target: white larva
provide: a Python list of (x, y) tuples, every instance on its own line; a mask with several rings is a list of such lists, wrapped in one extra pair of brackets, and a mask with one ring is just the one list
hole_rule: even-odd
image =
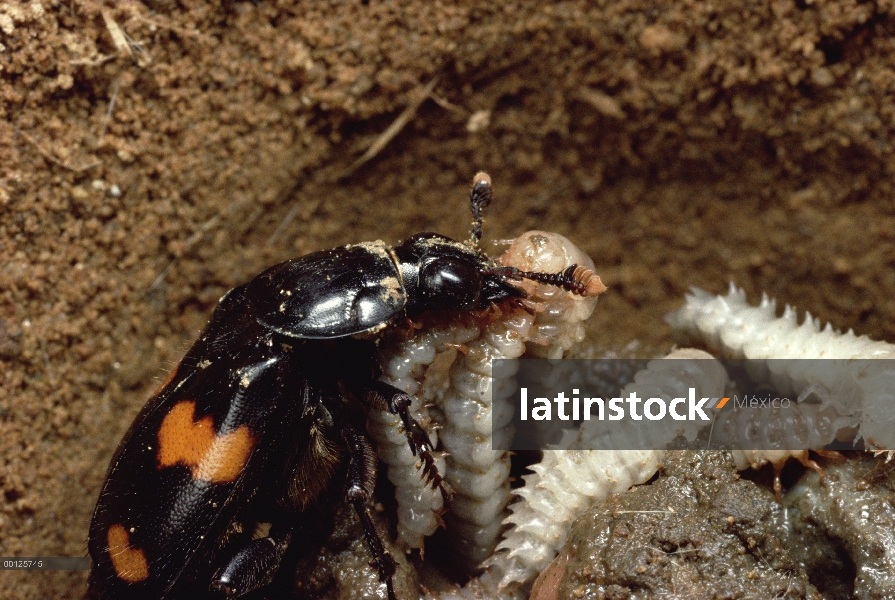
[[(779, 319), (775, 313), (776, 303), (765, 295), (758, 306), (749, 305), (744, 291), (731, 284), (728, 296), (714, 296), (694, 287), (683, 307), (666, 318), (680, 342), (687, 343), (697, 341), (727, 357), (759, 360), (780, 359), (817, 359), (838, 360), (895, 358), (895, 345), (858, 336), (851, 330), (843, 334), (834, 330), (830, 324), (822, 328), (819, 321), (807, 314), (800, 325), (795, 310), (787, 305)], [(866, 362), (845, 381), (840, 376), (842, 371), (820, 363), (799, 360), (790, 362), (775, 360), (769, 364), (769, 381), (784, 393), (791, 391), (798, 393), (812, 385), (842, 404), (836, 407), (840, 414), (847, 414), (853, 403), (860, 402), (862, 411), (859, 432), (869, 446), (886, 448), (886, 444), (875, 442), (890, 439), (895, 425), (895, 369), (889, 360), (879, 362), (877, 367), (869, 367)]]
[[(446, 518), (451, 537), (469, 569), (478, 568), (484, 558), (492, 556), (501, 532), (505, 528), (506, 506), (510, 498), (508, 480), (509, 453), (491, 451), (491, 419), (481, 417), (491, 411), (508, 423), (514, 409), (507, 400), (516, 388), (494, 380), (495, 391), (493, 399), (481, 394), (469, 397), (462, 391), (473, 387), (471, 381), (487, 388), (490, 358), (518, 358), (524, 351), (527, 356), (560, 358), (584, 337), (584, 323), (594, 309), (595, 299), (574, 295), (549, 286), (524, 281), (528, 307), (534, 311), (534, 316), (526, 312), (510, 313), (494, 323), (474, 342), (466, 343), (467, 354), (451, 368), (451, 387), (437, 403), (442, 415), (435, 418), (445, 426), (440, 436), (450, 453), (448, 464), (449, 479), (456, 491), (453, 513)], [(502, 264), (529, 271), (560, 272), (574, 263), (593, 269), (593, 262), (567, 239), (557, 234), (532, 230), (517, 238), (500, 259)], [(495, 578), (496, 571), (490, 569), (461, 589), (456, 588), (429, 596), (441, 599), (483, 599), (495, 597), (509, 599), (519, 596), (520, 590), (507, 590), (495, 596), (500, 578)], [(449, 429), (467, 430), (478, 429), (478, 437), (467, 436), (466, 442), (451, 446)], [(500, 477), (476, 479), (476, 475), (484, 474), (486, 468), (491, 472), (499, 470)], [(469, 479), (457, 475), (471, 471), (475, 475)], [(489, 409), (486, 405), (491, 399), (495, 404)], [(507, 428), (504, 435), (512, 435), (512, 430)], [(519, 344), (507, 345), (508, 339)]]
[[(550, 563), (564, 544), (573, 520), (585, 512), (592, 504), (650, 479), (655, 473), (664, 457), (664, 450), (571, 450), (546, 451), (541, 462), (532, 466), (534, 474), (524, 476), (525, 486), (515, 491), (520, 499), (509, 507), (513, 513), (505, 522), (512, 527), (499, 546), (499, 551), (486, 564), (490, 572), (482, 578), (499, 596), (505, 596), (521, 585), (528, 583)], [(695, 387), (699, 396), (718, 397), (723, 393), (727, 378), (723, 368), (708, 353), (686, 349), (670, 354), (667, 358), (707, 359), (691, 360), (675, 365), (673, 360), (653, 360), (620, 392), (624, 397), (633, 392), (642, 397), (660, 397), (668, 399), (685, 396), (689, 387)], [(586, 428), (581, 429), (573, 448), (586, 448), (599, 428)], [(652, 447), (664, 447), (676, 434), (669, 429), (667, 439), (651, 441)]]
[[(516, 389), (491, 378), (491, 361), (496, 358), (517, 358), (534, 345), (540, 355), (557, 357), (584, 337), (583, 323), (592, 312), (596, 298), (584, 298), (549, 286), (524, 282), (529, 297), (526, 304), (535, 314), (514, 308), (500, 316), (461, 320), (439, 327), (423, 328), (409, 339), (385, 345), (382, 352), (383, 380), (409, 393), (414, 399), (411, 410), (437, 444), (435, 428), (441, 428), (438, 436), (449, 455), (447, 461), (438, 460), (439, 471), (456, 491), (452, 511), (445, 518), (455, 547), (468, 570), (473, 570), (495, 550), (509, 498), (509, 452), (492, 450), (492, 422), (496, 419), (498, 427), (510, 421), (513, 407), (506, 400)], [(395, 488), (399, 507), (399, 544), (405, 548), (422, 548), (424, 539), (436, 530), (442, 505), (440, 493), (422, 481), (420, 465), (407, 446), (400, 420), (392, 415), (376, 413), (369, 416), (368, 427)], [(560, 272), (573, 263), (593, 268), (592, 261), (563, 236), (534, 230), (519, 237), (501, 258), (502, 264), (529, 271)], [(509, 428), (502, 435), (513, 435)]]
[[(851, 410), (841, 411), (837, 402), (829, 401), (821, 403), (804, 403), (800, 400), (809, 394), (803, 392), (798, 401), (783, 409), (721, 411), (716, 415), (713, 426), (715, 431), (724, 433), (723, 438), (738, 448), (761, 448), (761, 450), (732, 450), (733, 456), (737, 469), (756, 468), (767, 462), (773, 463), (778, 475), (788, 458), (796, 458), (806, 465), (816, 469), (817, 465), (808, 460), (808, 450), (772, 450), (776, 448), (795, 445), (801, 448), (820, 449), (835, 441), (848, 441), (859, 424), (859, 418)], [(775, 489), (780, 490), (780, 480), (775, 476)]]
[[(591, 451), (569, 450), (547, 452), (543, 461), (533, 467), (535, 474), (526, 477), (526, 485), (517, 492), (522, 499), (512, 506), (513, 514), (507, 521), (512, 527), (497, 554), (487, 561), (485, 574), (455, 593), (441, 594), (439, 598), (523, 598), (525, 586), (553, 558), (567, 535), (572, 519), (585, 508), (609, 494), (650, 480), (665, 455), (660, 451)], [(696, 289), (683, 308), (668, 318), (684, 340), (701, 339), (707, 346), (728, 356), (743, 358), (892, 358), (894, 346), (849, 333), (839, 335), (829, 326), (822, 330), (819, 323), (808, 316), (800, 327), (797, 322), (795, 312), (787, 306), (783, 319), (776, 319), (772, 302), (765, 298), (759, 307), (749, 307), (742, 292), (733, 288), (726, 298), (712, 296)], [(822, 397), (830, 397), (831, 388), (821, 383), (813, 383), (802, 373), (772, 375), (782, 387), (788, 384), (795, 389), (813, 388)], [(768, 461), (779, 463), (795, 453), (786, 451), (756, 453), (736, 452), (737, 468), (742, 469)], [(830, 406), (825, 404), (799, 407), (805, 420), (827, 417), (835, 421), (840, 409), (848, 413), (848, 407), (833, 407), (832, 416), (820, 414)], [(889, 372), (882, 370), (864, 376), (865, 386), (888, 390)], [(883, 427), (892, 429), (891, 417), (884, 416), (891, 411), (881, 407)], [(861, 426), (863, 434), (874, 429), (866, 414)], [(720, 395), (722, 387), (701, 395)]]
[[(412, 397), (411, 413), (427, 430), (433, 445), (438, 445), (438, 436), (428, 405), (448, 387), (447, 372), (456, 354), (455, 345), (463, 344), (479, 336), (479, 328), (473, 325), (466, 326), (458, 322), (451, 327), (435, 328), (419, 332), (411, 338), (386, 346), (383, 350), (383, 380), (408, 393)], [(406, 549), (423, 547), (424, 538), (433, 534), (440, 522), (438, 516), (444, 507), (440, 490), (427, 483), (423, 476), (422, 465), (409, 449), (400, 418), (387, 412), (370, 411), (366, 428), (376, 444), (379, 457), (387, 466), (387, 475), (396, 488), (396, 496), (398, 503), (398, 546)], [(441, 453), (436, 453), (436, 464), (442, 477), (446, 472), (446, 463)]]
[(525, 351), (524, 341), (533, 323), (533, 317), (522, 310), (485, 326), (479, 337), (466, 343), (465, 354), (460, 353), (450, 371), (450, 386), (436, 402), (437, 420), (442, 427), (441, 440), (448, 455), (446, 479), (454, 489), (454, 506), (445, 518), (457, 556), (467, 570), (472, 570), (492, 552), (500, 533), (500, 519), (509, 497), (510, 456), (508, 452), (493, 449), (492, 420), (497, 419), (499, 425), (508, 423), (512, 413), (506, 409), (507, 399), (498, 397), (506, 387), (491, 379), (491, 360), (498, 358), (518, 358)]
[(873, 340), (865, 336), (857, 337), (851, 329), (845, 334), (835, 331), (829, 323), (822, 329), (819, 321), (807, 313), (801, 325), (798, 323), (796, 311), (787, 304), (782, 317), (776, 318), (776, 302), (764, 294), (758, 307), (749, 305), (744, 291), (731, 284), (727, 296), (714, 296), (696, 287), (692, 288), (683, 307), (665, 317), (678, 339), (683, 342), (699, 341), (727, 357), (763, 360), (770, 359), (840, 359), (895, 358), (895, 345)]
[[(446, 519), (451, 534), (450, 538), (468, 570), (473, 570), (493, 554), (503, 528), (506, 507), (510, 498), (509, 478), (510, 452), (490, 450), (494, 447), (507, 446), (492, 440), (492, 426), (498, 428), (509, 424), (514, 410), (508, 399), (515, 391), (515, 385), (508, 385), (492, 379), (491, 360), (498, 358), (516, 358), (534, 351), (539, 356), (560, 358), (566, 350), (584, 338), (583, 322), (592, 314), (596, 299), (578, 296), (553, 287), (528, 282), (526, 289), (530, 306), (535, 310), (534, 316), (524, 311), (514, 312), (488, 325), (479, 338), (466, 344), (468, 351), (451, 368), (451, 387), (436, 403), (443, 416), (441, 438), (448, 453), (448, 479), (456, 493), (453, 509)], [(593, 262), (567, 239), (557, 234), (530, 231), (517, 238), (500, 259), (502, 264), (527, 271), (560, 272), (575, 263), (593, 270)], [(509, 438), (514, 433), (508, 425), (501, 433)]]
[[(700, 350), (686, 348), (674, 351), (661, 360), (650, 361), (646, 368), (636, 373), (632, 381), (619, 392), (619, 396), (626, 397), (633, 392), (643, 399), (655, 397), (670, 401), (675, 398), (688, 396), (689, 388), (694, 388), (699, 396), (722, 397), (727, 381), (727, 374), (723, 366), (708, 353)], [(679, 433), (689, 441), (693, 441), (705, 424), (700, 421), (675, 421), (675, 427), (663, 427), (657, 430), (639, 427), (637, 421), (626, 419), (607, 427), (604, 422), (593, 420), (585, 422), (578, 432), (576, 442), (570, 447), (581, 449), (620, 446), (627, 444), (648, 448), (663, 448)], [(645, 437), (657, 433), (663, 437), (657, 438)], [(686, 362), (672, 362), (675, 358)]]

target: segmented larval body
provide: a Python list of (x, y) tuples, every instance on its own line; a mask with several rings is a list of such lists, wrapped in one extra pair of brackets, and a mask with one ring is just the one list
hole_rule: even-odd
[[(492, 360), (498, 358), (515, 358), (535, 352), (540, 356), (561, 357), (564, 351), (584, 338), (583, 322), (592, 314), (596, 299), (583, 297), (546, 285), (524, 282), (528, 303), (534, 314), (521, 310), (511, 312), (486, 327), (479, 338), (468, 343), (466, 354), (459, 357), (451, 370), (451, 386), (437, 405), (443, 414), (441, 438), (448, 453), (448, 480), (455, 489), (454, 509), (446, 516), (451, 540), (468, 570), (477, 569), (485, 559), (493, 554), (503, 528), (506, 507), (510, 498), (509, 474), (511, 454), (491, 448), (506, 447), (514, 432), (510, 423), (514, 409), (509, 399), (516, 391), (516, 383), (509, 372), (506, 379), (492, 379)], [(527, 271), (559, 273), (574, 264), (593, 269), (593, 262), (564, 236), (532, 230), (517, 238), (500, 259), (501, 264)], [(492, 432), (505, 436), (505, 440), (492, 440)]]
[[(492, 422), (496, 419), (498, 427), (506, 425), (513, 416), (508, 403), (498, 399), (514, 392), (497, 383), (493, 388), (496, 402), (492, 405), (491, 360), (495, 358), (518, 358), (525, 351), (524, 341), (535, 319), (526, 311), (516, 308), (495, 318), (459, 320), (443, 326), (427, 327), (415, 333), (412, 338), (383, 349), (384, 380), (407, 392), (413, 399), (411, 410), (418, 421), (426, 427), (434, 445), (439, 438), (448, 456), (447, 460), (439, 453), (438, 470), (455, 491), (451, 511), (445, 518), (459, 556), (471, 570), (481, 562), (480, 554), (491, 552), (499, 534), (500, 516), (508, 500), (509, 452), (492, 449)], [(441, 494), (424, 480), (421, 465), (408, 448), (400, 419), (386, 413), (371, 413), (367, 425), (381, 459), (388, 467), (388, 477), (397, 487), (399, 543), (408, 548), (421, 548), (425, 538), (437, 529), (442, 506)]]
[[(694, 388), (699, 397), (722, 397), (728, 378), (723, 365), (708, 353), (700, 350), (685, 348), (673, 351), (663, 359), (650, 361), (645, 368), (635, 374), (632, 382), (622, 388), (618, 396), (626, 399), (632, 392), (645, 401), (650, 398), (662, 398), (668, 404), (675, 398), (688, 398), (690, 388)], [(663, 448), (679, 434), (689, 441), (693, 441), (706, 422), (698, 420), (673, 421), (674, 427), (667, 426), (647, 428), (639, 426), (640, 422), (630, 419), (623, 419), (607, 427), (606, 421), (592, 420), (582, 423), (571, 449), (590, 449), (606, 447), (616, 447)]]
[[(850, 368), (845, 361), (858, 359), (895, 359), (895, 345), (856, 336), (851, 329), (844, 334), (834, 330), (830, 324), (822, 328), (819, 321), (808, 314), (800, 325), (795, 310), (787, 305), (781, 318), (777, 318), (775, 313), (776, 303), (765, 295), (758, 306), (749, 305), (744, 291), (731, 284), (727, 296), (714, 296), (694, 287), (683, 307), (665, 317), (679, 340), (685, 343), (697, 341), (726, 357), (760, 360), (779, 359), (822, 359), (843, 361), (835, 364), (801, 360), (774, 360), (767, 363), (767, 379), (783, 393), (799, 393), (812, 386), (821, 397), (837, 403), (835, 407), (840, 414), (850, 414), (852, 407), (860, 407), (861, 413), (859, 432), (869, 446), (886, 448), (895, 427), (895, 363), (889, 360), (882, 361), (870, 367), (865, 361)], [(842, 378), (843, 372), (848, 372), (850, 377)]]
[[(514, 492), (521, 498), (509, 507), (513, 514), (505, 522), (512, 527), (499, 546), (499, 552), (487, 562), (488, 572), (481, 581), (501, 597), (516, 593), (514, 589), (528, 583), (550, 563), (564, 544), (573, 521), (596, 502), (603, 500), (611, 494), (624, 492), (634, 485), (645, 483), (654, 475), (664, 457), (664, 450), (585, 450), (595, 437), (604, 435), (605, 423), (591, 421), (592, 426), (583, 427), (569, 450), (545, 451), (543, 461), (530, 467), (534, 474), (524, 476), (525, 485)], [(626, 396), (633, 392), (642, 398), (660, 397), (669, 400), (676, 397), (687, 397), (689, 387), (694, 387), (700, 397), (721, 397), (727, 380), (724, 368), (707, 353), (688, 349), (674, 352), (664, 359), (652, 361), (622, 390), (621, 395)], [(662, 448), (676, 436), (676, 430), (669, 428), (666, 439), (649, 441), (647, 447)], [(676, 365), (674, 358), (692, 359)], [(689, 433), (694, 435), (696, 427), (691, 425)], [(613, 423), (613, 430), (621, 423)]]
[[(438, 419), (442, 426), (441, 439), (448, 456), (446, 479), (454, 489), (453, 508), (445, 518), (450, 535), (449, 539), (466, 570), (473, 571), (493, 551), (500, 534), (502, 515), (510, 496), (509, 481), (510, 453), (493, 447), (508, 447), (513, 432), (510, 423), (513, 412), (508, 398), (515, 390), (501, 380), (492, 380), (492, 360), (496, 358), (519, 358), (525, 350), (524, 339), (528, 335), (534, 320), (531, 315), (523, 311), (515, 311), (502, 319), (494, 322), (482, 330), (480, 337), (467, 343), (465, 354), (459, 354), (450, 372), (450, 387), (437, 403)], [(507, 437), (502, 440), (494, 440), (494, 430)]]
[[(493, 422), (499, 428), (510, 423), (513, 408), (507, 399), (516, 388), (491, 379), (491, 361), (496, 358), (519, 358), (527, 349), (526, 341), (534, 339), (539, 350), (555, 355), (584, 337), (581, 322), (591, 315), (595, 301), (528, 281), (522, 284), (528, 295), (527, 310), (505, 305), (497, 312), (480, 317), (469, 316), (416, 331), (409, 339), (387, 342), (381, 352), (385, 380), (413, 396), (412, 413), (427, 429), (434, 444), (439, 438), (448, 455), (446, 462), (439, 459), (439, 471), (455, 490), (451, 513), (444, 516), (459, 557), (471, 571), (494, 552), (509, 496), (509, 452), (491, 449), (507, 443), (492, 440)], [(395, 484), (399, 510), (399, 542), (406, 548), (419, 548), (438, 526), (442, 495), (423, 480), (421, 466), (408, 448), (400, 419), (385, 413), (374, 413), (368, 419), (368, 428), (377, 445), (379, 456), (388, 467), (388, 478)], [(501, 264), (528, 271), (559, 272), (575, 263), (592, 268), (593, 262), (564, 237), (546, 232), (528, 232), (516, 240), (501, 258)], [(501, 435), (512, 436), (512, 429), (506, 428)]]
[[(470, 320), (464, 323), (459, 321), (450, 326), (429, 328), (419, 331), (412, 338), (389, 342), (382, 348), (383, 380), (408, 393), (412, 399), (410, 412), (426, 430), (434, 447), (438, 446), (438, 433), (429, 407), (449, 386), (448, 372), (457, 354), (457, 347), (477, 338), (480, 334), (480, 328)], [(424, 538), (433, 534), (440, 524), (439, 515), (443, 510), (443, 498), (440, 490), (426, 481), (423, 475), (423, 465), (410, 450), (400, 417), (384, 411), (370, 411), (367, 423), (368, 432), (375, 442), (380, 460), (387, 465), (387, 476), (395, 486), (398, 505), (398, 546), (406, 549), (423, 547)], [(442, 452), (435, 452), (437, 470), (443, 477), (446, 473), (446, 465)]]
[[(448, 480), (455, 488), (454, 510), (446, 519), (450, 537), (469, 569), (478, 568), (484, 559), (493, 555), (507, 515), (506, 506), (509, 500), (509, 452), (492, 450), (492, 417), (499, 424), (510, 423), (514, 408), (507, 399), (516, 391), (515, 381), (494, 381), (494, 394), (486, 393), (490, 384), (490, 358), (542, 357), (560, 358), (584, 337), (584, 323), (593, 312), (596, 298), (576, 295), (526, 280), (522, 285), (527, 297), (526, 304), (530, 311), (507, 313), (487, 328), (477, 340), (466, 344), (468, 352), (451, 367), (451, 387), (437, 404), (445, 416), (436, 418), (443, 424), (441, 438), (448, 452)], [(593, 269), (593, 261), (561, 235), (539, 231), (530, 231), (517, 238), (499, 260), (505, 266), (512, 266), (524, 271), (560, 272), (574, 264)], [(497, 594), (495, 571), (489, 569), (479, 578), (474, 579), (465, 587), (430, 595), (441, 600), (458, 599), (512, 598), (512, 592)], [(507, 425), (502, 434), (512, 436), (512, 425)], [(510, 339), (519, 344), (506, 344)]]
[[(715, 416), (713, 425), (714, 431), (723, 434), (723, 439), (736, 448), (759, 448), (758, 450), (732, 449), (733, 458), (738, 470), (757, 468), (768, 462), (772, 463), (778, 472), (789, 458), (796, 458), (808, 466), (817, 467), (808, 460), (808, 448), (820, 449), (835, 441), (847, 442), (853, 438), (860, 421), (860, 412), (856, 413), (848, 409), (843, 411), (832, 395), (821, 403), (804, 403), (800, 401), (814, 390), (808, 389), (808, 393), (803, 392), (797, 401), (784, 408), (773, 408), (761, 410), (735, 410), (719, 411)], [(773, 448), (785, 448), (794, 446), (804, 450), (774, 450)], [(775, 480), (775, 487), (779, 486), (779, 482)]]

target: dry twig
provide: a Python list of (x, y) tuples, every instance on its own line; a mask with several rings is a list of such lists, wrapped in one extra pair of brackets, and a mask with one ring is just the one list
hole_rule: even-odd
[(357, 169), (368, 162), (380, 153), (387, 145), (414, 117), (419, 107), (431, 94), (439, 79), (437, 74), (426, 86), (418, 97), (410, 103), (387, 129), (381, 133), (362, 156), (360, 157), (342, 174), (340, 178), (344, 178), (349, 176), (354, 173)]
[(126, 54), (133, 58), (133, 52), (124, 32), (112, 16), (108, 9), (102, 9), (101, 14), (112, 39), (113, 44), (120, 54)]
[(40, 144), (34, 137), (23, 131), (18, 132), (31, 144), (32, 144), (41, 156), (53, 163), (66, 169), (76, 172), (82, 172), (101, 164), (101, 160), (93, 158), (94, 160), (82, 165), (72, 165), (63, 160), (58, 159), (47, 149)]
[(105, 134), (109, 123), (111, 119), (112, 112), (114, 108), (120, 86), (120, 78), (116, 78), (114, 83), (112, 92), (107, 110), (105, 114), (101, 129), (97, 139), (96, 146), (100, 145)]

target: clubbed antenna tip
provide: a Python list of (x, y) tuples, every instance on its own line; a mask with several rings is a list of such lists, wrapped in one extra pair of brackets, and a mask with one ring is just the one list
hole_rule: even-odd
[(599, 276), (595, 274), (593, 270), (577, 265), (573, 265), (564, 272), (565, 279), (569, 282), (562, 287), (567, 286), (573, 288), (571, 291), (585, 297), (595, 297), (605, 292), (607, 288), (602, 282)]
[(478, 172), (473, 179), (473, 185), (470, 196), (470, 201), (473, 219), (470, 245), (477, 247), (482, 236), (482, 225), (483, 221), (482, 210), (490, 204), (492, 197), (491, 177), (485, 172)]
[(486, 173), (482, 171), (476, 174), (473, 179), (473, 186), (474, 188), (480, 184), (483, 184), (489, 187), (493, 184), (492, 183), (490, 176)]

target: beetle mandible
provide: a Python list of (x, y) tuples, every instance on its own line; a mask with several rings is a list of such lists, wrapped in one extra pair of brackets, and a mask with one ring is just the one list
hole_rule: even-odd
[[(469, 196), (473, 214), (472, 238), (464, 243), (433, 233), (418, 233), (394, 248), (380, 241), (349, 245), (282, 262), (224, 295), (199, 338), (138, 415), (112, 459), (89, 529), (89, 551), (93, 561), (89, 582), (89, 596), (99, 599), (168, 599), (201, 597), (210, 593), (234, 599), (270, 584), (293, 540), (305, 544), (332, 514), (332, 499), (340, 497), (353, 506), (390, 600), (396, 600), (392, 580), (396, 562), (385, 549), (368, 511), (376, 478), (377, 457), (362, 426), (366, 410), (386, 410), (401, 417), (411, 451), (419, 457), (429, 482), (449, 501), (451, 492), (435, 467), (429, 436), (409, 413), (410, 396), (380, 380), (374, 345), (381, 329), (432, 311), (474, 311), (504, 300), (523, 299), (522, 279), (529, 279), (587, 296), (603, 291), (589, 270), (574, 265), (560, 273), (534, 273), (498, 265), (481, 252), (482, 211), (493, 197), (489, 175), (478, 173)], [(252, 536), (258, 525), (271, 523), (269, 532)]]

